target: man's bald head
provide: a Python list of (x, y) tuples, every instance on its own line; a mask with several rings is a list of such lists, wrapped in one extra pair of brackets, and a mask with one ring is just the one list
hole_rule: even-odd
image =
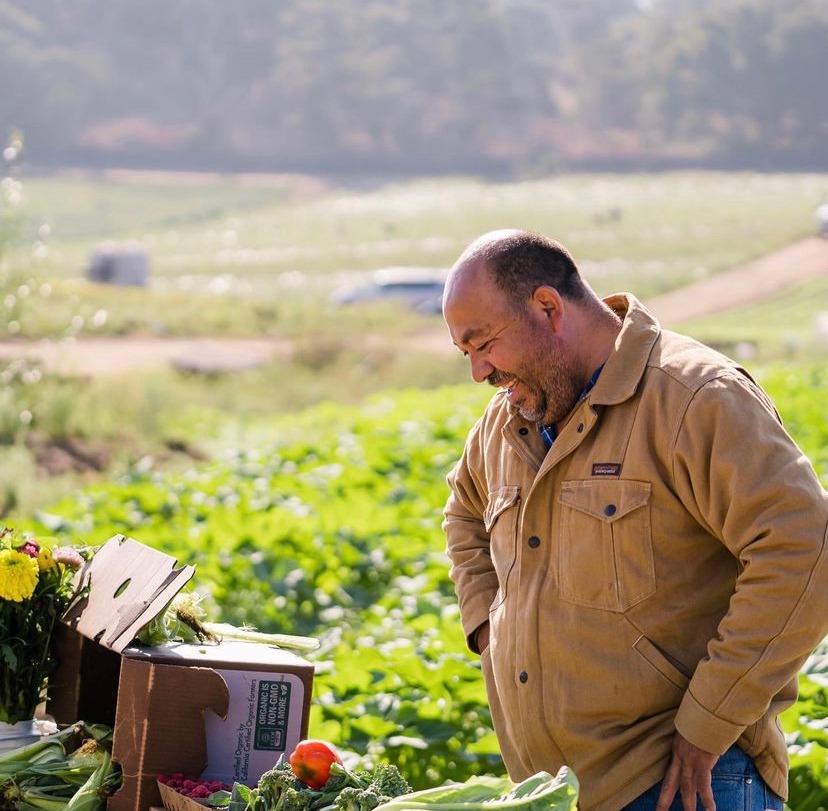
[(472, 242), (465, 250), (452, 268), (448, 287), (483, 272), (505, 296), (511, 308), (517, 311), (523, 310), (536, 288), (546, 285), (555, 288), (563, 297), (575, 301), (582, 301), (592, 293), (582, 278), (570, 253), (559, 243), (545, 236), (532, 232), (513, 229), (501, 229), (484, 234)]

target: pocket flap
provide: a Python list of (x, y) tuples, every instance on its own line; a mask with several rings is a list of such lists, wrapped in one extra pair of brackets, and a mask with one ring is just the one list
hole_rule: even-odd
[(687, 690), (691, 678), (684, 673), (654, 644), (646, 637), (641, 635), (632, 646), (654, 669), (682, 691)]
[(489, 531), (500, 514), (514, 505), (518, 501), (520, 492), (520, 487), (516, 485), (505, 485), (490, 493), (488, 503), (483, 516), (485, 529)]
[(612, 522), (647, 504), (650, 497), (651, 483), (621, 479), (620, 481), (577, 481), (563, 482), (559, 499), (561, 503), (571, 508), (605, 522)]

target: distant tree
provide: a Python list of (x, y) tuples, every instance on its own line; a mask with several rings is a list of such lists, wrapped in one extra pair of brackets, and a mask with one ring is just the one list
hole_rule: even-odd
[(591, 59), (595, 67), (594, 81), (587, 80), (583, 112), (593, 124), (625, 128), (645, 134), (650, 147), (663, 153), (730, 160), (747, 158), (760, 163), (796, 153), (828, 163), (828, 90), (823, 79), (828, 73), (828, 5), (818, 0), (793, 0), (782, 5), (773, 0), (725, 0), (696, 4), (683, 0), (661, 0), (650, 12), (616, 22), (580, 52), (581, 59)]
[(19, 126), (27, 133), (27, 152), (33, 162), (173, 166), (190, 168), (423, 172), (593, 165), (598, 162), (741, 161), (762, 166), (781, 161), (828, 165), (828, 118), (824, 77), (828, 72), (828, 3), (823, 0), (547, 0), (249, 0), (231, 4), (217, 0), (144, 0), (140, 3), (91, 0), (0, 0), (0, 139)]

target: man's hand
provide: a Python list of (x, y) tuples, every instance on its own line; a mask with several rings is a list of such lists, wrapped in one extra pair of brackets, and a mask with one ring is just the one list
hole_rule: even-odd
[(676, 732), (673, 743), (671, 761), (664, 778), (655, 811), (667, 811), (678, 791), (682, 800), (684, 811), (695, 811), (697, 807), (697, 795), (701, 800), (705, 811), (715, 811), (716, 807), (711, 784), (711, 771), (719, 757), (696, 747)]

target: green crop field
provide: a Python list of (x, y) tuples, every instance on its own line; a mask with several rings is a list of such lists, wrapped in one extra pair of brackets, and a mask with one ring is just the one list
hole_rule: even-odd
[[(187, 472), (161, 473), (136, 469), (112, 482), (84, 489), (17, 526), (77, 543), (99, 543), (121, 532), (197, 566), (195, 585), (215, 618), (271, 631), (317, 636), (323, 644), (310, 658), (318, 665), (310, 733), (359, 752), (398, 763), (412, 783), (421, 787), (474, 774), (503, 772), (487, 711), (477, 659), (466, 652), (440, 530), (445, 475), (460, 452), (465, 435), (490, 392), (472, 385), (376, 395), (360, 406), (319, 405), (295, 417), (263, 422), (255, 450), (233, 451)], [(828, 658), (815, 656), (802, 675), (802, 699), (784, 718), (791, 742), (793, 811), (816, 811), (828, 788), (824, 770), (828, 744), (824, 724), (828, 699)], [(763, 380), (802, 447), (816, 461), (823, 480), (828, 479), (828, 424), (811, 404), (814, 390), (827, 390), (825, 369), (779, 370)]]
[(447, 267), (470, 240), (483, 231), (503, 227), (524, 227), (549, 233), (568, 245), (601, 293), (619, 287), (636, 290), (642, 297), (731, 268), (814, 231), (814, 211), (828, 187), (828, 176), (815, 174), (685, 173), (642, 175), (571, 175), (519, 182), (490, 183), (465, 177), (374, 184), (356, 188), (302, 178), (231, 178), (179, 175), (140, 175), (35, 177), (24, 181), (23, 230), (13, 259), (19, 267), (28, 264), (37, 275), (69, 280), (82, 275), (90, 248), (104, 240), (141, 240), (152, 256), (153, 283), (159, 292), (174, 289), (203, 292), (214, 277), (225, 276), (230, 293), (298, 297), (356, 274), (391, 265)]

